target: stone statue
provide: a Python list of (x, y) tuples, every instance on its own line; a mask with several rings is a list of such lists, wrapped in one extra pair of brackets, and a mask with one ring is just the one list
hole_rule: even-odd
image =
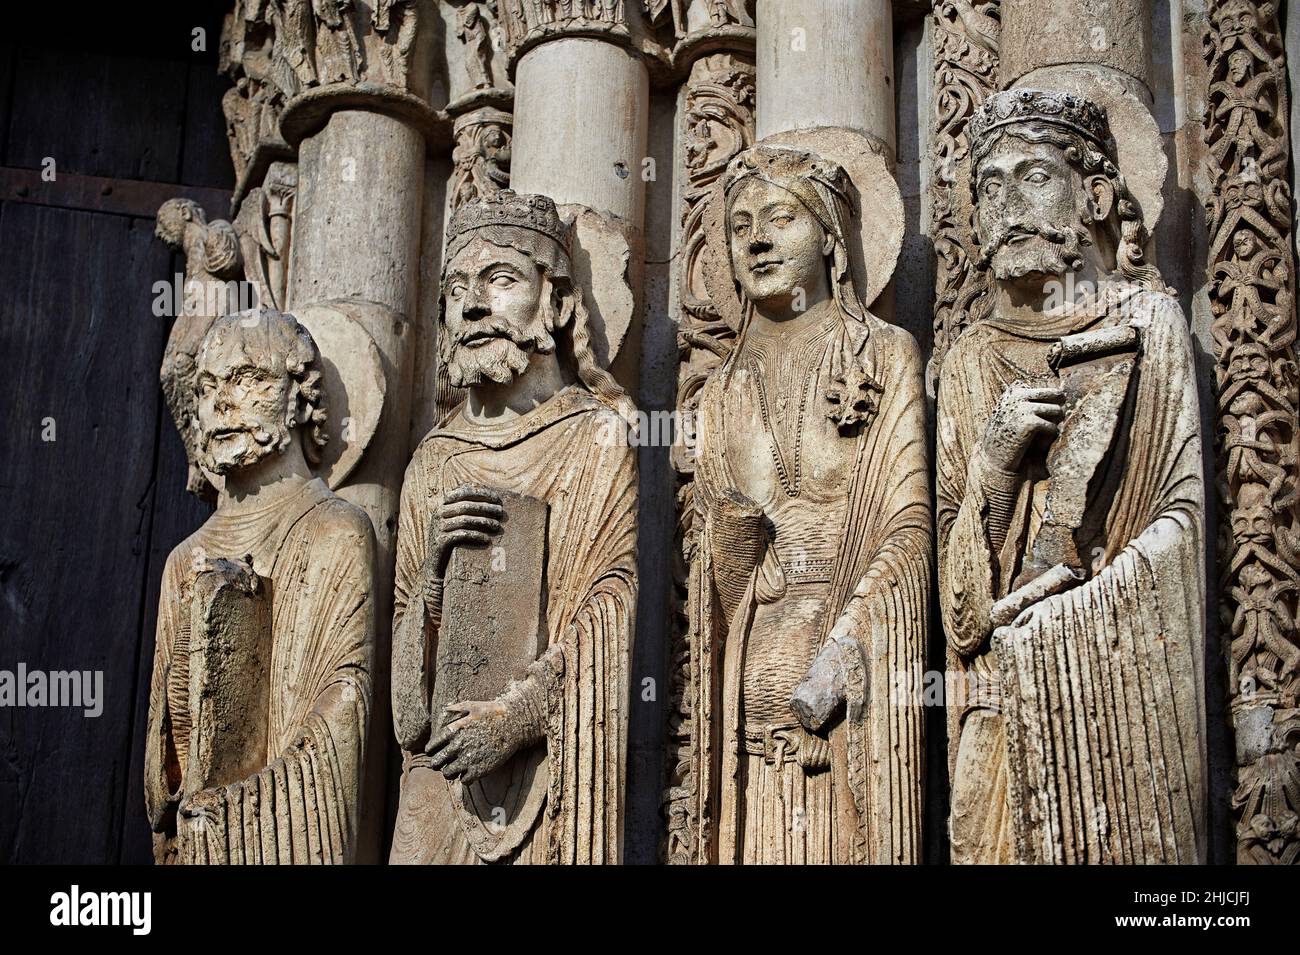
[(708, 227), (715, 266), (726, 279), (711, 286), (715, 307), (741, 315), (737, 343), (700, 393), (694, 501), (699, 541), (691, 568), (688, 715), (692, 726), (669, 792), (669, 828), (689, 831), (676, 861), (732, 863), (908, 863), (920, 861), (922, 762), (921, 708), (893, 691), (921, 678), (929, 599), (931, 522), (921, 355), (911, 335), (871, 314), (866, 307), (887, 280), (902, 232), (898, 215), (892, 254), (868, 295), (862, 249), (875, 266), (881, 242), (871, 236), (890, 214), (866, 205), (845, 166), (870, 155), (872, 172), (898, 193), (883, 162), (857, 134), (831, 129), (814, 150), (764, 142), (735, 156), (714, 189)]
[(1106, 111), (1079, 96), (1015, 88), (990, 97), (971, 120), (969, 130), (979, 267), (990, 271), (995, 284), (992, 313), (962, 333), (943, 363), (938, 396), (938, 511), (940, 599), (952, 670), (962, 675), (963, 697), (949, 700), (950, 753), (954, 753), (951, 831), (953, 862), (1188, 863), (1204, 861), (1206, 848), (1203, 676), (1205, 589), (1202, 464), (1193, 355), (1187, 320), (1156, 269), (1142, 258), (1147, 235), (1142, 211), (1118, 168)]
[(614, 863), (620, 861), (628, 678), (634, 619), (637, 488), (635, 454), (626, 437), (632, 406), (614, 379), (594, 362), (583, 292), (575, 285), (566, 229), (550, 199), (502, 190), (459, 208), (448, 226), (439, 350), (453, 386), (468, 389), (468, 398), (420, 443), (406, 474), (401, 497), (396, 579), (392, 684), (395, 729), (403, 752), (401, 796), (390, 861), (397, 863)]
[(221, 220), (208, 221), (202, 208), (193, 200), (177, 198), (165, 201), (157, 214), (155, 234), (171, 248), (184, 254), (186, 261), (181, 313), (176, 316), (166, 344), (160, 375), (163, 392), (177, 429), (185, 445), (188, 465), (187, 491), (209, 500), (215, 493), (199, 466), (192, 423), (195, 409), (195, 361), (198, 350), (214, 319), (237, 308), (237, 287), (233, 282), (243, 276), (239, 237), (231, 223)]
[(168, 556), (161, 589), (146, 746), (145, 797), (158, 863), (300, 863), (349, 862), (354, 848), (369, 709), (374, 631), (374, 533), (367, 514), (333, 494), (309, 469), (324, 439), (325, 414), (320, 355), (310, 334), (289, 314), (258, 309), (217, 319), (205, 338), (197, 359), (197, 447), (202, 468), (223, 480), (216, 512)]
[(315, 64), (320, 84), (354, 82), (361, 77), (364, 69), (364, 51), (355, 18), (357, 14), (354, 0), (311, 0), (316, 22)]
[(471, 89), (477, 90), (492, 87), (490, 65), (489, 23), (479, 3), (472, 2), (461, 8), (457, 15), (457, 39), (465, 46), (465, 65)]
[(382, 43), (380, 50), (382, 64), (386, 78), (391, 84), (406, 88), (411, 59), (418, 27), (418, 5), (412, 0), (375, 0), (373, 22), (375, 32), (380, 36)]

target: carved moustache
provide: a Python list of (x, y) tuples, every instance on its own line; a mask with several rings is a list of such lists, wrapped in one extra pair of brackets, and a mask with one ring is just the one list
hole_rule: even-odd
[(1030, 224), (1020, 223), (999, 230), (982, 243), (979, 261), (981, 268), (987, 268), (999, 250), (1017, 240), (1024, 240), (1040, 237), (1052, 245), (1064, 247), (1068, 250), (1063, 256), (1068, 267), (1076, 267), (1082, 262), (1077, 250), (1084, 237), (1080, 235), (1078, 230), (1059, 229), (1049, 224)]

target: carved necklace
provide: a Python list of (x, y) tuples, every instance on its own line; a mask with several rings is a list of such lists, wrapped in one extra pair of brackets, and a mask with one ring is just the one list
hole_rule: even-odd
[[(802, 444), (810, 387), (808, 377), (803, 370), (817, 367), (815, 360), (824, 348), (829, 329), (823, 327), (815, 329), (805, 340), (776, 349), (760, 346), (755, 349), (758, 354), (748, 362), (758, 398), (761, 419), (768, 441), (770, 454), (784, 493), (791, 498), (799, 497), (802, 474)], [(773, 378), (784, 393), (797, 392), (798, 398), (793, 439), (793, 452), (788, 463), (782, 451), (778, 431), (782, 429), (774, 419), (766, 382), (765, 367), (773, 367)]]
[(788, 470), (774, 430), (762, 373), (758, 371), (754, 376), (759, 401), (761, 418), (768, 438), (769, 448), (777, 473), (786, 495), (791, 498), (798, 497), (801, 481), (801, 451), (806, 405), (807, 388), (803, 389), (800, 396), (796, 418), (792, 467)]

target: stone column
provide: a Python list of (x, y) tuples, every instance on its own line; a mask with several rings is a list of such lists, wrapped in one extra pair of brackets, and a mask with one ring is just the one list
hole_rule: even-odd
[(392, 555), (395, 516), (407, 444), (412, 326), (419, 290), (419, 246), (425, 148), (424, 136), (399, 119), (373, 112), (344, 110), (331, 114), (323, 129), (302, 143), (289, 306), (291, 311), (331, 299), (353, 298), (383, 306), (383, 310), (370, 310), (364, 324), (382, 354), (387, 385), (382, 420), (369, 448), (338, 494), (365, 508), (374, 521), (382, 555)]
[[(639, 4), (600, 4), (600, 10), (553, 21), (532, 5), (524, 5), (504, 23), (515, 89), (515, 118), (511, 151), (511, 188), (518, 192), (548, 195), (571, 217), (581, 205), (603, 217), (613, 216), (613, 227), (622, 234), (628, 257), (627, 281), (636, 302), (640, 304), (644, 257), (645, 166), (649, 118), (649, 73), (645, 57), (653, 45)], [(597, 356), (632, 393), (637, 390), (640, 322), (601, 329), (608, 337), (607, 348), (597, 342)]]
[(893, 24), (891, 0), (759, 0), (757, 7), (757, 62), (759, 96), (756, 133), (760, 139), (774, 133), (818, 126), (839, 126), (852, 129), (885, 145), (892, 163), (895, 147), (895, 99), (893, 69)]
[(342, 20), (327, 43), (317, 43), (315, 77), (286, 102), (279, 124), (284, 140), (299, 153), (299, 182), (294, 219), (287, 308), (314, 334), (326, 362), (327, 411), (340, 425), (330, 440), (341, 459), (323, 475), (338, 494), (367, 511), (377, 537), (375, 695), (367, 760), (367, 787), (363, 798), (359, 861), (378, 861), (392, 736), (389, 703), (389, 661), (396, 518), (403, 476), (410, 452), (411, 402), (417, 339), (423, 200), (427, 144), (450, 147), (451, 126), (429, 103), (440, 92), (433, 87), (433, 7), (425, 3), (393, 4), (376, 24), (370, 7), (357, 7)]
[(643, 225), (645, 184), (641, 171), (647, 143), (649, 75), (641, 58), (619, 45), (598, 38), (557, 36), (523, 54), (516, 69), (516, 116), (512, 162), (512, 186), (518, 192), (548, 194), (558, 205), (579, 204), (618, 216), (640, 231)]

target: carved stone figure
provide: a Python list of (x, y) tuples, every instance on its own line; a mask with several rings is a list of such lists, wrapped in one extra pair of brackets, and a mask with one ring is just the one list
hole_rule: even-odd
[(1214, 188), (1205, 208), (1210, 241), (1207, 263), (1218, 390), (1220, 515), (1232, 532), (1220, 535), (1221, 632), (1230, 634), (1229, 674), (1236, 747), (1236, 776), (1232, 804), (1237, 816), (1237, 862), (1244, 864), (1293, 864), (1300, 859), (1300, 552), (1296, 434), (1300, 397), (1296, 348), (1289, 116), (1291, 111), (1279, 4), (1254, 0), (1216, 0), (1207, 7), (1205, 137), (1212, 160), (1209, 171)]
[(187, 491), (209, 500), (215, 492), (198, 465), (198, 455), (192, 423), (194, 418), (196, 358), (201, 343), (215, 319), (237, 307), (237, 287), (232, 283), (243, 274), (238, 234), (229, 222), (218, 219), (209, 224), (201, 207), (192, 199), (170, 199), (160, 207), (156, 222), (156, 235), (171, 248), (184, 254), (186, 261), (181, 313), (176, 316), (166, 344), (160, 375), (161, 385), (175, 424), (185, 445), (188, 465)]
[(316, 38), (315, 61), (320, 83), (325, 84), (355, 81), (362, 76), (364, 53), (355, 18), (354, 0), (311, 0), (316, 20)]
[(901, 237), (900, 213), (874, 201), (873, 182), (851, 179), (844, 165), (871, 159), (866, 175), (894, 185), (883, 162), (856, 133), (833, 129), (804, 140), (818, 149), (766, 142), (738, 154), (716, 185), (707, 215), (715, 305), (739, 324), (738, 341), (700, 394), (694, 497), (698, 540), (691, 570), (684, 743), (675, 754), (668, 810), (672, 861), (735, 863), (916, 863), (921, 849), (922, 712), (896, 689), (919, 681), (926, 637), (931, 541), (921, 357), (912, 336), (866, 311), (887, 278)]
[(355, 839), (371, 690), (374, 625), (374, 533), (366, 513), (336, 496), (309, 470), (324, 439), (325, 417), (321, 359), (311, 336), (291, 315), (256, 309), (218, 319), (204, 339), (197, 361), (197, 447), (202, 468), (223, 480), (216, 513), (172, 551), (164, 569), (152, 676), (144, 794), (159, 863), (313, 863), (350, 861)]
[(637, 492), (635, 456), (625, 433), (632, 408), (622, 389), (594, 360), (584, 294), (575, 284), (566, 228), (549, 198), (500, 191), (463, 206), (450, 221), (442, 283), (440, 351), (453, 386), (469, 389), (467, 400), (420, 444), (406, 473), (400, 507), (394, 625), (393, 718), (403, 754), (401, 797), (390, 861), (406, 863), (612, 863), (620, 861), (628, 678), (636, 592), (635, 559)]
[(1203, 487), (1194, 359), (1187, 324), (1176, 299), (1143, 255), (1147, 234), (1142, 212), (1118, 168), (1105, 110), (1075, 95), (1013, 88), (990, 97), (969, 123), (979, 265), (995, 282), (992, 314), (966, 329), (943, 362), (938, 399), (938, 510), (940, 599), (952, 668), (963, 675), (964, 696), (949, 701), (950, 749), (957, 753), (952, 784), (951, 843), (954, 862), (1111, 863), (1191, 863), (1205, 860)]
[(465, 63), (471, 89), (491, 88), (492, 84), (490, 66), (489, 23), (478, 2), (470, 2), (457, 13), (457, 39), (466, 47), (466, 56)]
[(294, 164), (279, 162), (269, 166), (262, 186), (250, 190), (241, 202), (239, 212), (233, 224), (239, 240), (246, 281), (257, 290), (259, 305), (283, 309), (286, 304), (287, 284), (293, 209), (297, 186), (297, 169)]
[(455, 126), (456, 144), (452, 153), (453, 173), (450, 191), (450, 206), (453, 211), (477, 198), (502, 190), (509, 185), (511, 154), (511, 114), (488, 107), (458, 117)]
[(385, 75), (389, 83), (405, 89), (418, 26), (418, 4), (412, 0), (376, 0), (374, 7), (374, 29), (381, 39), (382, 45), (380, 51)]

